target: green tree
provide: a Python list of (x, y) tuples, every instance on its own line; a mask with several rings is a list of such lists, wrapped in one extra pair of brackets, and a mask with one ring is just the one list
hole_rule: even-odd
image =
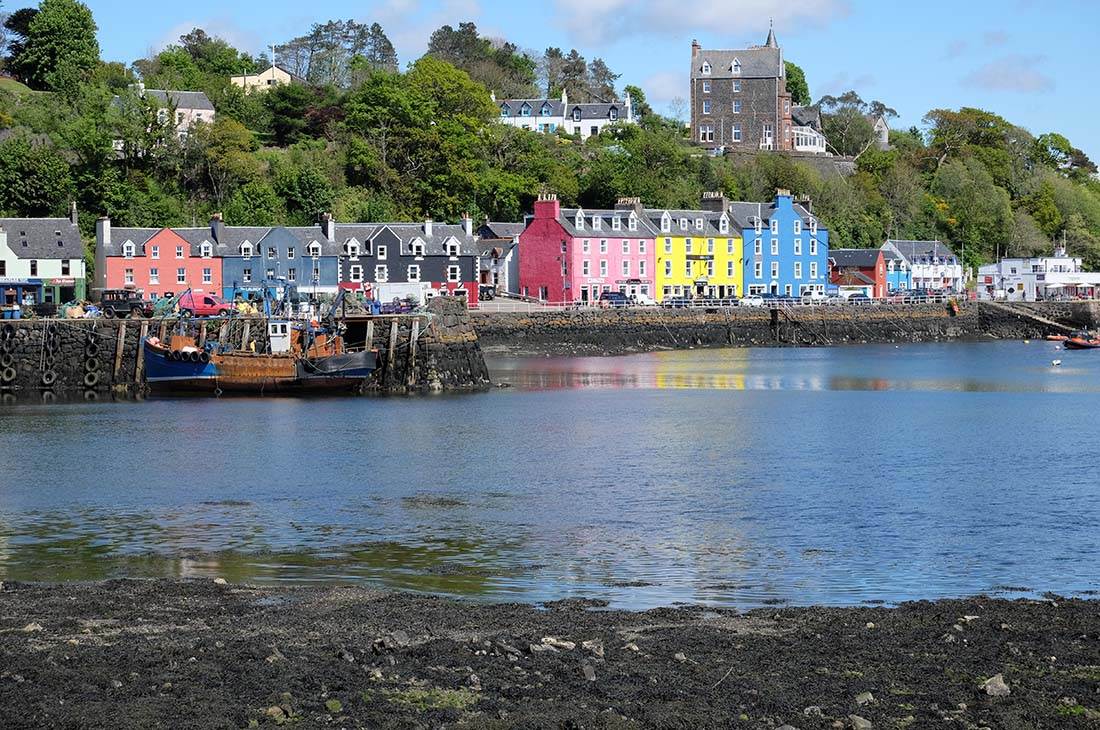
[(33, 145), (25, 139), (16, 137), (0, 143), (0, 209), (19, 216), (45, 216), (62, 214), (73, 194), (73, 185), (68, 164), (53, 148), (42, 145)]
[(613, 101), (616, 96), (615, 83), (622, 74), (614, 74), (602, 58), (594, 58), (588, 65), (588, 92), (591, 97), (600, 101), (607, 102)]
[(75, 93), (78, 86), (94, 72), (99, 63), (99, 46), (95, 35), (97, 28), (91, 12), (86, 5), (75, 0), (42, 0), (38, 11), (27, 25), (27, 32), (22, 51), (13, 59), (12, 68), (31, 88)]
[(253, 180), (236, 189), (224, 207), (225, 221), (231, 225), (264, 226), (280, 225), (285, 221), (286, 213), (284, 202), (267, 181)]
[(270, 116), (270, 127), (274, 143), (280, 146), (286, 146), (295, 142), (303, 135), (307, 126), (307, 112), (313, 100), (313, 95), (308, 88), (300, 84), (288, 84), (274, 87), (263, 96), (263, 103)]
[(812, 99), (807, 81), (803, 69), (790, 61), (785, 61), (786, 81), (786, 86), (787, 90), (791, 95), (792, 104), (797, 105), (808, 105), (812, 104)]
[(429, 40), (427, 56), (446, 62), (468, 73), (470, 77), (504, 98), (533, 96), (536, 92), (536, 61), (520, 51), (515, 45), (504, 41), (496, 41), (480, 36), (474, 22), (463, 22), (456, 28), (446, 24), (434, 32)]
[(628, 85), (624, 87), (624, 94), (630, 97), (635, 114), (642, 118), (653, 115), (653, 109), (649, 104), (643, 90), (639, 87), (635, 85)]

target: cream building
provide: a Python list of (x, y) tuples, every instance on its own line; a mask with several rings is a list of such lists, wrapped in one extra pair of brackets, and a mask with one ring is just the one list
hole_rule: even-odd
[(277, 65), (273, 65), (260, 73), (231, 76), (229, 82), (241, 88), (247, 93), (259, 90), (266, 90), (272, 87), (298, 82), (303, 82), (301, 78), (289, 72)]

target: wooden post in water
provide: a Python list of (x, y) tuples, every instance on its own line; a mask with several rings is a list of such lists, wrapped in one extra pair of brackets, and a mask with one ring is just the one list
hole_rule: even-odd
[(161, 320), (159, 328), (158, 337), (161, 341), (163, 343), (166, 337), (167, 331), (167, 321)]
[(248, 340), (250, 332), (250, 323), (248, 320), (244, 320), (240, 349), (243, 350), (247, 350)]
[(147, 321), (141, 322), (139, 342), (137, 349), (136, 357), (134, 383), (140, 385), (142, 382), (144, 374), (144, 342), (148, 335), (148, 330), (149, 326)]
[(365, 350), (369, 351), (373, 349), (374, 333), (374, 320), (370, 319), (367, 324), (365, 342)]
[(113, 377), (116, 382), (120, 373), (125, 342), (126, 324), (120, 323), (118, 327), (118, 333), (116, 343), (116, 349), (113, 367)]
[(219, 329), (218, 340), (218, 345), (224, 345), (226, 342), (229, 326), (229, 319), (224, 320)]
[(416, 348), (419, 335), (419, 328), (420, 322), (418, 317), (413, 321), (409, 344), (407, 382), (407, 387), (414, 387), (416, 383)]
[(201, 350), (205, 343), (207, 335), (207, 324), (205, 321), (200, 323), (200, 328), (198, 340), (198, 346)]
[(392, 376), (395, 363), (395, 356), (397, 344), (398, 330), (398, 323), (396, 318), (391, 320), (390, 335), (388, 346), (387, 359), (388, 363), (387, 372)]

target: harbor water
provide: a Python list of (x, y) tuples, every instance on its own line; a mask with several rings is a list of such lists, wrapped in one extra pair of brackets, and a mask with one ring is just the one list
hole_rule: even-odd
[(1100, 353), (1061, 351), (1054, 343), (1004, 343), (680, 351), (605, 358), (496, 358), (489, 361), (494, 381), (512, 386), (481, 394), (408, 398), (258, 399), (167, 399), (0, 407), (0, 580), (84, 580), (144, 576), (223, 577), (232, 582), (354, 582), (488, 600), (546, 601), (575, 596), (607, 599), (614, 606), (641, 608), (682, 602), (734, 606), (886, 603), (979, 593), (1091, 595), (1100, 588), (1100, 485), (1093, 462), (1100, 435)]

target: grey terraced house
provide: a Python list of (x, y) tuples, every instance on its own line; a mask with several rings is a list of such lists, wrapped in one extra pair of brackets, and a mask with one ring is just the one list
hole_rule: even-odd
[(792, 106), (791, 96), (787, 88), (783, 53), (776, 40), (774, 32), (770, 30), (765, 45), (740, 49), (703, 49), (696, 40), (692, 42), (690, 83), (691, 127), (692, 139), (709, 149), (772, 150), (825, 154), (825, 138), (820, 132), (819, 117), (806, 109)]

